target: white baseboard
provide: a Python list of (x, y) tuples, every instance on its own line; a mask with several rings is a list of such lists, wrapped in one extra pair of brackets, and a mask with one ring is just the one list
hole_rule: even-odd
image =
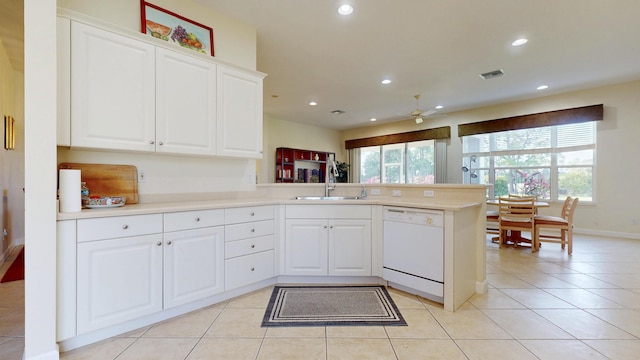
[(598, 230), (594, 229), (574, 228), (574, 234), (588, 235), (619, 238), (627, 239), (640, 240), (640, 233), (629, 233), (610, 231)]

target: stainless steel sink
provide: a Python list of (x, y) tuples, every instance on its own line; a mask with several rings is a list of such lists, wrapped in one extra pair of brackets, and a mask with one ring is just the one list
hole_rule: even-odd
[(293, 199), (296, 200), (346, 200), (357, 200), (361, 198), (357, 196), (350, 196), (346, 197), (338, 196), (297, 196)]

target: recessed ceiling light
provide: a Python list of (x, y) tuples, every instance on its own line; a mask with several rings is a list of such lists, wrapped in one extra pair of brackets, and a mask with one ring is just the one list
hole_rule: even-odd
[(374, 118), (371, 118), (370, 121), (372, 122), (374, 122), (378, 119)]
[(347, 4), (342, 4), (338, 9), (338, 13), (341, 15), (348, 15), (352, 13), (354, 9), (353, 8), (351, 5)]
[(444, 107), (442, 105), (438, 105), (434, 108), (437, 109), (441, 109)]
[(537, 90), (544, 90), (548, 88), (548, 85), (541, 85), (537, 87)]
[(389, 79), (385, 79), (380, 82), (384, 85), (390, 84), (391, 82), (391, 80)]
[(316, 106), (318, 103), (316, 101), (312, 101), (308, 103), (310, 104), (308, 105), (312, 106)]
[(512, 41), (512, 46), (520, 46), (526, 44), (528, 41), (529, 40), (525, 38), (522, 38), (518, 39), (513, 42)]

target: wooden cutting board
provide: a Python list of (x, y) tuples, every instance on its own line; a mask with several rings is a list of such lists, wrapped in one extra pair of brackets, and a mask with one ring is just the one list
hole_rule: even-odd
[(90, 192), (90, 196), (122, 196), (126, 197), (126, 204), (134, 204), (138, 203), (138, 179), (137, 168), (132, 165), (91, 164), (77, 163), (61, 163), (58, 169), (72, 169), (81, 170), (81, 181), (86, 182)]

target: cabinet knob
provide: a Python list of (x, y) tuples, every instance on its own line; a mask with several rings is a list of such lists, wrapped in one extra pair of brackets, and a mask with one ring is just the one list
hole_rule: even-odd
[(197, 216), (195, 219), (196, 222), (199, 222), (200, 220), (199, 216), (198, 218)]
[(254, 216), (255, 214), (256, 213), (252, 212), (251, 211), (250, 216)]
[(251, 244), (251, 247), (252, 249), (255, 248), (255, 244)]
[(158, 246), (161, 246), (162, 244), (163, 243), (159, 241), (155, 244)]
[(255, 229), (253, 228), (250, 230), (253, 234), (255, 231)]
[(327, 225), (322, 226), (326, 229), (327, 229)]
[(252, 267), (250, 269), (252, 272), (256, 270), (254, 269), (256, 268)]
[(171, 245), (172, 243), (172, 241), (168, 241), (167, 244), (167, 245)]
[(162, 146), (163, 144), (162, 140), (161, 142), (160, 140), (159, 145)]
[(333, 229), (334, 226), (332, 225), (328, 227), (331, 229)]
[(126, 224), (122, 225), (122, 229), (126, 230), (127, 228), (128, 230), (128, 226), (129, 225)]
[(152, 140), (151, 139), (149, 143), (153, 145), (154, 144), (156, 143)]

